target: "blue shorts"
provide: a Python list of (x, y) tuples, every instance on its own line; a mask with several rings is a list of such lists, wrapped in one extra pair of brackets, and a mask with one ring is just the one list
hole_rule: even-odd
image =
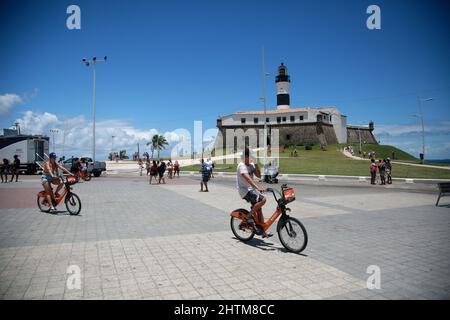
[[(47, 182), (49, 182), (51, 184), (54, 178), (49, 174), (44, 173), (41, 177), (41, 184), (43, 185)], [(58, 177), (61, 178), (62, 178), (62, 174)]]
[(53, 179), (53, 177), (49, 174), (43, 174), (41, 177), (41, 184), (43, 185), (47, 182), (51, 183)]

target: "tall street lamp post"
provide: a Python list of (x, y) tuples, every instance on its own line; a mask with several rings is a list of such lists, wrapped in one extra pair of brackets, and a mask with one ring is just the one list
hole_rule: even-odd
[(55, 133), (57, 133), (60, 131), (57, 129), (50, 129), (50, 131), (52, 134), (52, 138), (53, 152), (55, 152)]
[(96, 111), (96, 63), (99, 62), (106, 62), (107, 60), (107, 56), (104, 56), (104, 58), (98, 59), (97, 57), (93, 57), (92, 60), (86, 59), (82, 60), (84, 64), (88, 67), (92, 64), (93, 66), (93, 141), (92, 160), (95, 161), (95, 131)]
[(421, 162), (424, 163), (425, 161), (425, 137), (424, 122), (423, 103), (424, 102), (431, 101), (434, 99), (432, 98), (422, 99), (418, 94), (419, 106), (419, 115), (414, 115), (419, 118), (420, 118), (421, 122), (422, 132), (422, 151)]
[(266, 165), (267, 161), (267, 117), (266, 110), (267, 108), (266, 103), (267, 99), (266, 94), (266, 77), (270, 74), (265, 71), (265, 54), (264, 47), (262, 47), (262, 69), (263, 91), (263, 95), (261, 99), (263, 101), (264, 111), (264, 120), (263, 118), (264, 123), (264, 127), (263, 132), (264, 140), (263, 144), (264, 152), (264, 165)]

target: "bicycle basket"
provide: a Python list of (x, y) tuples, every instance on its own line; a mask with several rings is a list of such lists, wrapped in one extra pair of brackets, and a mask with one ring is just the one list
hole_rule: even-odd
[(295, 193), (293, 188), (284, 188), (282, 191), (283, 197), (287, 204), (295, 200)]
[(68, 176), (67, 178), (67, 182), (69, 185), (73, 185), (73, 184), (77, 183), (77, 179), (73, 176)]

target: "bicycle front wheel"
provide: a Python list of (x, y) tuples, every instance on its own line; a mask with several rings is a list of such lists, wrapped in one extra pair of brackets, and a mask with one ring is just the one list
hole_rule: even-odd
[(91, 173), (86, 173), (83, 177), (84, 181), (90, 181), (91, 179)]
[(307, 233), (305, 228), (301, 222), (295, 218), (290, 217), (280, 222), (277, 229), (280, 241), (285, 248), (290, 251), (295, 253), (299, 253), (303, 251), (307, 246), (308, 238)]
[(71, 193), (66, 196), (65, 201), (66, 207), (70, 215), (77, 215), (80, 213), (81, 209), (81, 201), (79, 197), (76, 194), (72, 193)]

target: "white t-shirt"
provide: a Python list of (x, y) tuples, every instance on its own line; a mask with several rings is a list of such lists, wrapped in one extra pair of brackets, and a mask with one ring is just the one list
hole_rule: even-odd
[(254, 189), (250, 184), (242, 175), (244, 173), (248, 173), (252, 179), (255, 171), (255, 167), (253, 163), (251, 163), (247, 166), (244, 162), (242, 162), (238, 164), (237, 169), (237, 187), (241, 198), (244, 198), (245, 196), (249, 191)]

